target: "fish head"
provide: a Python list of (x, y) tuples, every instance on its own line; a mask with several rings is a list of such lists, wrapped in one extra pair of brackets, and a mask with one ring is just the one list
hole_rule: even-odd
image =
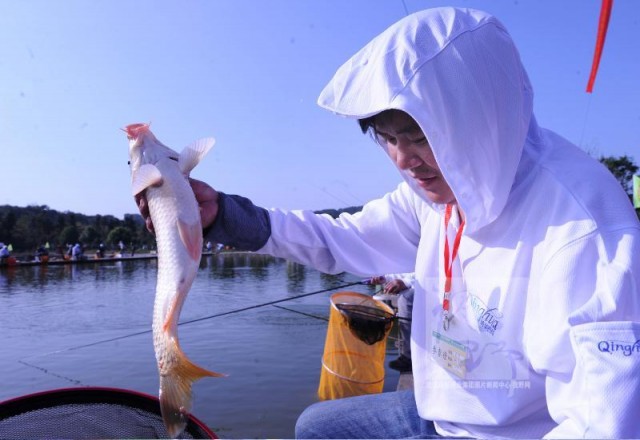
[(126, 126), (123, 130), (127, 133), (127, 137), (131, 140), (132, 139), (137, 139), (142, 133), (150, 132), (149, 128), (151, 124), (143, 123), (133, 123), (135, 124), (130, 124)]
[(129, 143), (129, 163), (132, 174), (136, 172), (144, 162), (145, 141), (149, 134), (153, 135), (149, 128), (150, 124), (140, 123), (137, 123), (128, 125), (122, 130), (126, 132)]
[(178, 154), (168, 147), (159, 142), (150, 129), (150, 124), (146, 123), (136, 123), (128, 125), (122, 130), (126, 132), (129, 142), (129, 162), (132, 175), (144, 164), (150, 164), (155, 165), (161, 158), (169, 158), (177, 160)]

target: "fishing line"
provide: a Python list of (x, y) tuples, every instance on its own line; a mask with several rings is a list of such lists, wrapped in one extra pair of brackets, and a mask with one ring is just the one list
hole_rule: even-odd
[(18, 362), (26, 366), (42, 371), (44, 374), (53, 376), (64, 380), (72, 383), (79, 386), (87, 386), (80, 381), (66, 376), (58, 374), (47, 369), (27, 362), (23, 360), (18, 360)]
[(289, 308), (277, 305), (273, 305), (273, 307), (287, 311), (303, 315), (309, 317), (321, 320), (328, 322), (330, 320), (329, 319), (325, 317), (312, 314)]
[(588, 120), (590, 107), (591, 105), (591, 100), (592, 96), (593, 95), (589, 94), (583, 122), (583, 125), (578, 146), (584, 150), (586, 151), (583, 145), (584, 134)]
[(406, 5), (405, 0), (401, 0), (401, 2), (403, 6), (405, 12), (405, 16), (411, 15), (409, 13), (409, 11)]
[(253, 309), (276, 304), (317, 294), (337, 289), (339, 289), (355, 285), (363, 284), (362, 280), (344, 285), (312, 292), (278, 300), (271, 301), (234, 310), (204, 317), (182, 322), (181, 324), (183, 325), (223, 316), (241, 312)]
[[(242, 312), (271, 305), (306, 297), (334, 290), (361, 284), (364, 284), (363, 280), (342, 285), (290, 297), (249, 306), (242, 308), (203, 317), (181, 322), (177, 325), (185, 325)], [(43, 354), (28, 356), (22, 359), (28, 359), (36, 357), (43, 357), (47, 356), (94, 346), (102, 344), (121, 340), (140, 335), (151, 333), (152, 329), (145, 330), (129, 334), (80, 345)]]

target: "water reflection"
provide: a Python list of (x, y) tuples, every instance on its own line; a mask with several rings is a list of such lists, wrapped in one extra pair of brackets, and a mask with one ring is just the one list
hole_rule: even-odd
[(248, 269), (251, 273), (251, 275), (259, 279), (265, 279), (268, 273), (267, 268), (279, 259), (266, 255), (261, 255), (248, 252), (222, 252), (220, 253), (206, 255), (201, 259), (200, 269), (209, 269), (210, 276), (215, 279), (227, 279), (239, 276)]
[(306, 277), (306, 268), (304, 265), (294, 262), (288, 261), (286, 266), (287, 274), (287, 288), (289, 292), (303, 291)]
[(353, 280), (350, 277), (350, 281), (347, 281), (348, 274), (344, 273), (336, 274), (330, 274), (320, 273), (320, 278), (323, 284), (322, 284), (325, 289), (335, 288), (348, 283)]

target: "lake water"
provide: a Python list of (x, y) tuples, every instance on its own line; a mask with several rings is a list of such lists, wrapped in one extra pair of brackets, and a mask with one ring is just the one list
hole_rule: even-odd
[[(372, 288), (361, 285), (340, 288), (360, 279), (350, 274), (326, 275), (306, 267), (270, 257), (242, 253), (222, 254), (203, 257), (199, 272), (181, 314), (181, 322), (199, 320), (179, 326), (181, 346), (192, 361), (210, 370), (230, 374), (225, 378), (206, 378), (194, 384), (192, 413), (222, 438), (291, 438), (294, 434), (295, 421), (304, 408), (316, 401), (327, 322), (312, 316), (328, 318), (330, 294), (345, 290), (374, 294)], [(0, 332), (2, 343), (0, 400), (52, 389), (79, 386), (100, 386), (122, 388), (157, 395), (158, 378), (150, 331), (156, 276), (156, 261), (152, 259), (101, 263), (0, 268)], [(316, 295), (212, 318), (206, 318), (221, 313), (326, 289), (330, 290)], [(384, 391), (395, 389), (400, 374), (387, 369)], [(398, 355), (394, 343), (387, 343), (387, 361)]]

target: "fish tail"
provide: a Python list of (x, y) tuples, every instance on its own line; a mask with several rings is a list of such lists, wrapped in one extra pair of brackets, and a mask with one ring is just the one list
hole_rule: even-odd
[(160, 400), (161, 411), (164, 423), (171, 438), (175, 438), (183, 431), (186, 426), (191, 407), (192, 387), (192, 383), (204, 377), (223, 377), (227, 375), (210, 371), (196, 365), (189, 360), (175, 340), (171, 345), (173, 352), (169, 356), (175, 356), (178, 361), (176, 367), (166, 374), (160, 375), (160, 392), (159, 396)]

